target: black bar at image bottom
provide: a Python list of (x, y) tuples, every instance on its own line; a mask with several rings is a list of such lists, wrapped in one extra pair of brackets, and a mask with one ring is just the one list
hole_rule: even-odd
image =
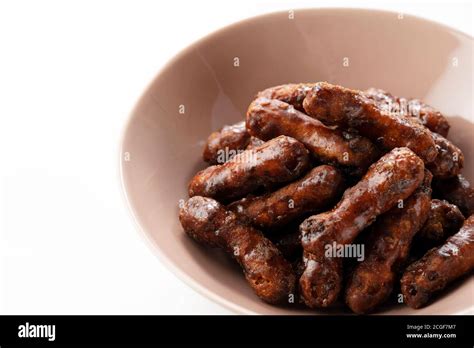
[(248, 344), (267, 345), (282, 344), (291, 346), (302, 345), (341, 344), (361, 344), (430, 345), (471, 346), (474, 341), (472, 316), (330, 316), (323, 316), (0, 316), (0, 344), (1, 348), (27, 345), (112, 344), (116, 345), (169, 344), (207, 345), (212, 344)]

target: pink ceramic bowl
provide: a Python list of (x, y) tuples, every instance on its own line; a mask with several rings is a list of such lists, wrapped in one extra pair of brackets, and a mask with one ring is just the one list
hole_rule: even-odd
[[(162, 69), (138, 102), (126, 127), (121, 146), (121, 175), (128, 204), (136, 221), (161, 259), (187, 283), (206, 296), (238, 313), (255, 314), (299, 314), (348, 313), (342, 306), (326, 311), (315, 311), (271, 306), (259, 300), (247, 284), (238, 266), (219, 251), (203, 248), (185, 235), (178, 221), (178, 201), (187, 198), (187, 183), (196, 171), (204, 167), (201, 157), (204, 141), (212, 130), (243, 119), (247, 106), (256, 92), (270, 86), (291, 82), (325, 81), (353, 88), (363, 89), (373, 86), (385, 89), (397, 95), (422, 98), (448, 116), (452, 126), (449, 138), (463, 150), (466, 158), (465, 176), (474, 182), (473, 48), (473, 39), (453, 29), (417, 17), (388, 12), (353, 9), (308, 9), (295, 11), (293, 20), (288, 12), (273, 13), (239, 22), (209, 35), (181, 52)], [(473, 276), (458, 283), (429, 306), (416, 311), (403, 305), (389, 306), (378, 312), (389, 314), (449, 314), (474, 312), (474, 287)]]

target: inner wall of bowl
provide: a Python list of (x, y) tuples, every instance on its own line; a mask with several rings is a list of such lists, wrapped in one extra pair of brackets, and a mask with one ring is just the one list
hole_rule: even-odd
[[(205, 166), (201, 159), (203, 145), (209, 133), (223, 126), (243, 119), (248, 105), (257, 91), (273, 85), (291, 82), (326, 81), (354, 88), (364, 89), (373, 86), (385, 89), (397, 95), (423, 98), (450, 117), (452, 128), (449, 138), (462, 148), (466, 157), (465, 175), (474, 182), (473, 142), (474, 122), (472, 98), (472, 41), (462, 35), (435, 24), (408, 16), (399, 19), (398, 14), (357, 10), (305, 10), (296, 12), (294, 20), (289, 18), (287, 13), (277, 13), (245, 21), (221, 30), (185, 50), (169, 63), (154, 81), (137, 104), (125, 134), (122, 151), (129, 157), (122, 157), (122, 174), (127, 197), (134, 214), (145, 233), (166, 261), (199, 290), (240, 312), (251, 313), (309, 313), (305, 310), (270, 306), (260, 301), (251, 291), (237, 266), (220, 252), (202, 248), (184, 235), (178, 220), (178, 201), (187, 199), (187, 185), (190, 178)], [(466, 299), (472, 298), (473, 278), (458, 286), (458, 291), (445, 294), (443, 300), (415, 313), (421, 314), (458, 312), (465, 309)], [(386, 313), (413, 313), (405, 305), (387, 309)]]

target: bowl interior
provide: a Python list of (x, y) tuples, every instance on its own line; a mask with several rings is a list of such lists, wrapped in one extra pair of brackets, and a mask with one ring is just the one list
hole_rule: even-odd
[[(474, 123), (472, 91), (473, 40), (467, 36), (443, 26), (411, 16), (379, 11), (336, 9), (296, 10), (292, 20), (287, 12), (275, 13), (239, 22), (210, 35), (181, 52), (156, 77), (137, 104), (124, 133), (121, 158), (121, 174), (127, 199), (134, 216), (159, 255), (189, 284), (215, 300), (241, 313), (286, 314), (348, 312), (340, 307), (320, 312), (297, 308), (274, 307), (261, 302), (247, 285), (237, 265), (219, 251), (206, 249), (186, 237), (178, 221), (178, 201), (187, 199), (187, 185), (190, 178), (205, 166), (201, 159), (203, 144), (210, 132), (223, 126), (243, 119), (246, 109), (256, 92), (269, 86), (291, 82), (327, 81), (349, 87), (363, 89), (373, 86), (385, 89), (397, 95), (422, 98), (449, 116), (452, 127), (449, 138), (463, 150), (466, 157), (465, 176), (474, 182)], [(427, 308), (415, 311), (403, 305), (386, 307), (380, 313), (399, 314), (450, 314), (473, 310), (474, 281), (471, 277), (458, 283)]]

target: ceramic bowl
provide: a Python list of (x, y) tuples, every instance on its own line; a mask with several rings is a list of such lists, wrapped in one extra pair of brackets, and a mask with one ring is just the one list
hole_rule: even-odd
[[(190, 178), (205, 165), (201, 158), (204, 142), (211, 131), (243, 119), (248, 105), (256, 92), (270, 86), (291, 82), (326, 81), (352, 88), (363, 89), (373, 86), (387, 90), (396, 95), (421, 98), (448, 116), (451, 126), (449, 138), (463, 150), (466, 158), (465, 176), (474, 183), (473, 38), (455, 30), (421, 18), (389, 12), (353, 9), (306, 9), (289, 12), (273, 13), (241, 21), (211, 34), (188, 47), (171, 60), (157, 75), (137, 103), (126, 126), (121, 145), (120, 164), (122, 182), (128, 204), (136, 221), (157, 254), (181, 279), (206, 296), (238, 313), (255, 314), (307, 314), (350, 313), (341, 305), (325, 311), (273, 306), (260, 301), (247, 284), (238, 266), (222, 252), (202, 247), (186, 236), (178, 221), (178, 202), (187, 198), (187, 185)], [(387, 314), (441, 314), (474, 313), (474, 282), (472, 276), (457, 283), (424, 309), (414, 310), (404, 305), (385, 306), (376, 313)]]

